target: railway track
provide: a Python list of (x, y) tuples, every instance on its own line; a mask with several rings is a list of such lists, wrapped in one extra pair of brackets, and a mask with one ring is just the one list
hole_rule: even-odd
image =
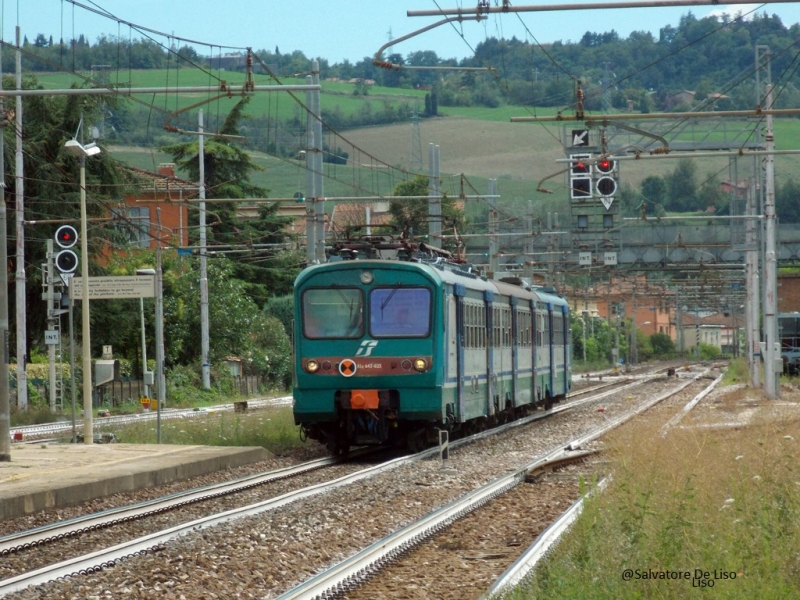
[[(319, 574), (280, 596), (277, 600), (310, 600), (316, 598), (329, 598), (346, 597), (350, 599), (386, 597), (386, 583), (382, 581), (363, 590), (355, 591), (365, 582), (377, 576), (383, 568), (434, 536), (448, 537), (444, 531), (456, 521), (475, 511), (483, 511), (487, 515), (473, 519), (476, 527), (475, 536), (485, 535), (486, 525), (492, 522), (497, 510), (487, 505), (545, 471), (586, 456), (580, 449), (653, 406), (679, 393), (697, 381), (701, 374), (597, 428), (573, 439), (563, 446), (533, 460), (519, 468), (465, 494), (449, 504), (380, 540), (346, 560)], [(437, 579), (427, 580), (425, 593), (435, 598), (458, 598), (463, 589), (455, 591), (431, 588)], [(491, 595), (497, 595), (518, 579), (516, 575), (524, 570), (516, 565), (512, 575), (504, 576), (491, 588)], [(402, 571), (407, 573), (424, 571), (429, 556), (422, 552), (420, 560), (408, 560)], [(437, 560), (436, 575), (448, 571), (448, 565)], [(478, 561), (473, 565), (473, 569), (480, 569)], [(496, 561), (489, 570), (496, 569)], [(440, 576), (437, 580), (448, 579)], [(495, 554), (495, 558), (503, 558)]]
[[(89, 552), (85, 555), (54, 566), (48, 565), (10, 577), (0, 583), (0, 595), (14, 592), (31, 585), (40, 585), (44, 582), (78, 573), (91, 573), (97, 569), (116, 564), (122, 558), (138, 554), (162, 551), (167, 541), (193, 531), (204, 530), (215, 524), (226, 523), (241, 516), (258, 514), (268, 510), (272, 510), (315, 495), (401, 467), (412, 459), (397, 459), (390, 463), (338, 478), (335, 482), (317, 484), (309, 489), (300, 490), (239, 508), (226, 510), (138, 537), (109, 549)], [(615, 394), (619, 394), (620, 390), (639, 385), (647, 380), (630, 382), (618, 382), (613, 389), (598, 390), (593, 396), (558, 406), (551, 411), (516, 421), (499, 428), (451, 443), (451, 448), (478, 442), (483, 439), (546, 417), (556, 415)], [(66, 539), (75, 535), (68, 531), (59, 532), (51, 528), (45, 530), (26, 533), (34, 536), (26, 541), (19, 535), (14, 536), (14, 540), (3, 538), (0, 542), (17, 549), (11, 551), (14, 555), (23, 547), (33, 548), (54, 538)], [(71, 531), (85, 533), (97, 528), (104, 527), (103, 522), (127, 523), (133, 517), (114, 510), (114, 514), (92, 517), (100, 520), (70, 523)], [(133, 509), (148, 516), (167, 511), (163, 503), (184, 507), (191, 502), (188, 497), (162, 500), (160, 505), (141, 506)], [(417, 461), (433, 457), (439, 452), (435, 447), (412, 458)]]

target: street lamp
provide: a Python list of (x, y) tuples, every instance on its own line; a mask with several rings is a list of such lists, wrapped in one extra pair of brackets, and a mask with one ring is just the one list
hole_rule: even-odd
[[(65, 148), (72, 154), (80, 158), (80, 176), (81, 254), (80, 265), (82, 297), (82, 341), (83, 375), (84, 423), (84, 444), (93, 444), (93, 418), (90, 328), (89, 288), (88, 247), (86, 196), (86, 188), (85, 159), (89, 156), (94, 156), (100, 153), (101, 149), (93, 142), (84, 146), (74, 138), (65, 142)], [(82, 124), (82, 119), (79, 128)]]

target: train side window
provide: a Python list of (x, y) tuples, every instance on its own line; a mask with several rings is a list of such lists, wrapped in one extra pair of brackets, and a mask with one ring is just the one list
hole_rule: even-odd
[(479, 329), (480, 333), (479, 335), (480, 343), (481, 347), (486, 347), (486, 311), (485, 306), (482, 306), (479, 315), (479, 323), (480, 327)]
[(474, 333), (473, 310), (474, 308), (471, 304), (467, 304), (465, 308), (466, 308), (467, 340), (467, 347), (470, 348), (474, 347)]
[(527, 348), (529, 340), (529, 327), (530, 315), (526, 310), (518, 311), (517, 323), (518, 335), (518, 342), (520, 346)]

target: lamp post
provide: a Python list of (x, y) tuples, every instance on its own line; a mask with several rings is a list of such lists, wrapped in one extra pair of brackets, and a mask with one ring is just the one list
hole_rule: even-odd
[(93, 142), (84, 146), (74, 138), (66, 142), (65, 146), (68, 151), (80, 159), (80, 180), (81, 256), (82, 322), (83, 391), (84, 407), (84, 444), (93, 444), (93, 419), (90, 327), (88, 249), (85, 160), (87, 156), (93, 156), (100, 153), (101, 149)]

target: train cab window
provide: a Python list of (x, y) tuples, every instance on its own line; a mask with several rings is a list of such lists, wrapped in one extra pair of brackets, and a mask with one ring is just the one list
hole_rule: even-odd
[(364, 319), (363, 294), (358, 288), (327, 288), (309, 289), (304, 292), (302, 298), (302, 314), (303, 334), (308, 339), (349, 339), (363, 337), (364, 329)]
[(427, 337), (430, 333), (431, 309), (431, 291), (426, 288), (410, 288), (393, 287), (372, 289), (369, 296), (370, 320), (370, 334), (374, 337)]

